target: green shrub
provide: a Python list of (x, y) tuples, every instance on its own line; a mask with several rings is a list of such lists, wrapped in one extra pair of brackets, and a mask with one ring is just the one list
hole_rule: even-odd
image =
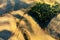
[(51, 6), (48, 4), (42, 3), (44, 4), (40, 3), (36, 3), (36, 5), (32, 7), (31, 8), (28, 12), (28, 14), (32, 16), (35, 20), (35, 22), (36, 20), (38, 24), (44, 29), (48, 24), (51, 19), (59, 13), (60, 13), (60, 5), (58, 4), (57, 4), (53, 6)]

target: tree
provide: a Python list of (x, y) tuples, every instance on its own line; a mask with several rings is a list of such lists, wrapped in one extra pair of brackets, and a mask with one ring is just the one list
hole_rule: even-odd
[(60, 5), (59, 4), (52, 6), (48, 5), (50, 4), (40, 3), (36, 3), (36, 5), (32, 7), (31, 8), (28, 12), (28, 14), (32, 16), (35, 20), (36, 22), (37, 20), (37, 22), (41, 27), (41, 28), (45, 29), (45, 26), (46, 28), (51, 19), (59, 13), (60, 13)]

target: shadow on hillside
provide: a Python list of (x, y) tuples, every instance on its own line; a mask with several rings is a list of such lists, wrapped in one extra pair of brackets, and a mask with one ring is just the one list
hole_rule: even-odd
[(22, 9), (25, 9), (31, 6), (33, 4), (28, 4), (22, 1), (18, 0), (14, 0), (15, 5), (12, 5), (10, 0), (7, 0), (7, 4), (5, 8), (1, 9), (3, 8), (0, 8), (0, 15), (7, 13), (11, 12), (9, 11), (14, 11)]
[[(13, 34), (9, 31), (8, 30), (4, 30), (0, 32), (0, 40), (4, 39), (4, 40), (8, 40)], [(3, 39), (1, 39), (1, 38), (2, 38)]]
[(15, 4), (14, 6), (12, 5), (11, 4), (10, 0), (7, 1), (6, 12), (8, 12), (12, 10), (17, 11), (15, 10), (19, 10), (23, 8), (25, 9), (29, 7), (30, 6), (32, 5), (26, 3), (19, 0), (14, 0)]

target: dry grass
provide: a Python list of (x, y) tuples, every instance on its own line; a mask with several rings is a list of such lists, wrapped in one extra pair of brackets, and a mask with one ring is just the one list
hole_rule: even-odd
[[(13, 11), (12, 14), (14, 14), (14, 13), (18, 14), (22, 16), (29, 22), (31, 26), (30, 27), (32, 28), (33, 32), (32, 34), (27, 28), (29, 26), (27, 26), (25, 21), (23, 20), (24, 19), (20, 20), (20, 24), (23, 25), (23, 32), (24, 30), (28, 38), (28, 40), (56, 40), (50, 36), (43, 31), (40, 27), (34, 20), (32, 17), (27, 14), (25, 14), (20, 10), (16, 11)], [(21, 28), (20, 30), (22, 31)], [(19, 21), (18, 19), (17, 21)]]

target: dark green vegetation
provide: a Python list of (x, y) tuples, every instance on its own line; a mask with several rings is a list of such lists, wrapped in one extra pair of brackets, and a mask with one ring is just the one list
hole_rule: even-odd
[(60, 14), (60, 5), (58, 4), (53, 5), (55, 6), (50, 6), (49, 4), (41, 3), (36, 3), (36, 5), (32, 7), (31, 8), (28, 12), (28, 14), (32, 16), (35, 20), (36, 22), (37, 20), (37, 22), (41, 27), (41, 28), (45, 29), (45, 26), (46, 28), (52, 18), (55, 17), (59, 12)]

